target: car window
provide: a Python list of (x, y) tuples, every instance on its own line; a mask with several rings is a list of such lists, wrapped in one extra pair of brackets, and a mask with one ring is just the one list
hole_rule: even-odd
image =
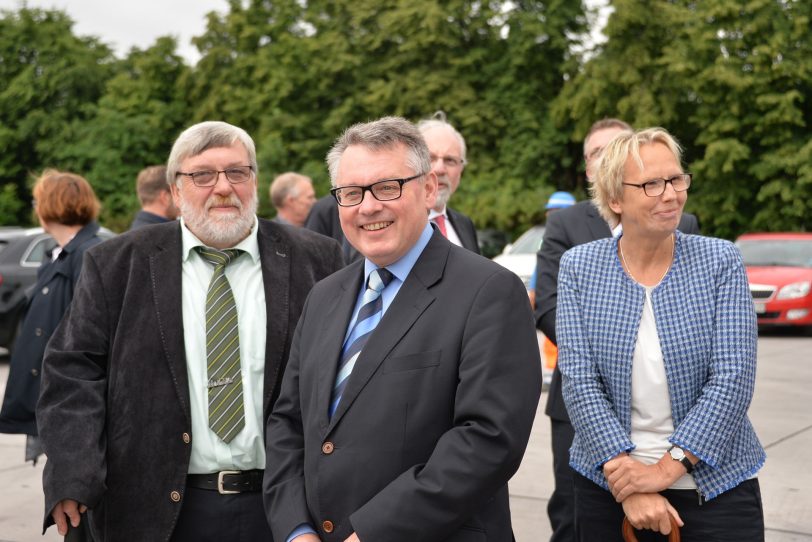
[(34, 240), (24, 255), (21, 262), (24, 267), (38, 267), (44, 259), (47, 252), (51, 250), (56, 244), (54, 240), (50, 237), (47, 236), (43, 237), (39, 237)]
[(762, 240), (739, 240), (736, 244), (741, 252), (745, 265), (752, 266), (780, 266), (803, 267), (812, 267), (812, 241), (804, 240), (787, 240), (766, 239)]
[(8, 243), (5, 241), (0, 240), (0, 252), (2, 252), (6, 247)]
[(509, 252), (511, 254), (534, 254), (538, 252), (541, 246), (543, 239), (544, 231), (544, 227), (533, 227), (523, 234), (517, 240), (512, 246)]

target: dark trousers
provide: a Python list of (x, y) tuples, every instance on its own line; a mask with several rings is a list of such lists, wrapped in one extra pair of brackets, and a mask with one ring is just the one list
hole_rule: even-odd
[(573, 471), (569, 466), (569, 449), (572, 443), (574, 435), (574, 429), (570, 422), (551, 418), (551, 429), (554, 477), (554, 490), (548, 503), (547, 510), (553, 533), (549, 542), (571, 542), (575, 541), (574, 524), (575, 510), (574, 506)]
[[(757, 478), (744, 482), (709, 501), (703, 501), (700, 505), (698, 493), (694, 490), (666, 490), (661, 493), (677, 511), (685, 524), (680, 530), (682, 542), (764, 542), (764, 526), (761, 496)], [(624, 515), (622, 505), (616, 502), (610, 493), (590, 480), (573, 471), (576, 513), (575, 522), (576, 539), (581, 542), (623, 542), (621, 527)], [(636, 532), (639, 542), (653, 542), (666, 541), (667, 537), (649, 530), (642, 530)]]
[(172, 542), (243, 542), (272, 541), (272, 535), (265, 515), (261, 492), (248, 492), (236, 494), (221, 495), (216, 491), (186, 487), (181, 512), (171, 539)]

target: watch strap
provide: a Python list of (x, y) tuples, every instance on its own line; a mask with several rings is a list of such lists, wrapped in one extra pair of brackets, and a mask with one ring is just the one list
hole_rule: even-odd
[[(691, 474), (694, 468), (694, 466), (685, 454), (683, 449), (675, 445), (673, 445), (667, 450), (672, 459), (681, 462), (686, 469), (687, 474)], [(678, 449), (683, 452), (683, 457), (679, 459), (675, 458), (670, 452), (674, 449)]]

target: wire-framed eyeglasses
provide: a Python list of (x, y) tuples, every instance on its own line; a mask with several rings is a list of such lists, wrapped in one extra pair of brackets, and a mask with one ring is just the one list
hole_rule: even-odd
[(377, 201), (388, 201), (395, 200), (401, 197), (403, 184), (421, 177), (426, 173), (421, 173), (411, 177), (399, 179), (389, 179), (376, 182), (366, 186), (356, 185), (352, 185), (333, 188), (330, 191), (336, 200), (339, 206), (348, 207), (359, 205), (363, 200), (366, 192), (369, 191)]
[(692, 173), (682, 173), (666, 179), (661, 178), (657, 179), (653, 179), (639, 184), (622, 182), (623, 185), (635, 187), (643, 189), (645, 194), (650, 197), (656, 197), (662, 195), (665, 190), (666, 184), (670, 183), (675, 192), (680, 192), (687, 191), (691, 184), (692, 178)]
[(251, 179), (253, 167), (249, 165), (247, 166), (235, 166), (221, 170), (204, 170), (192, 172), (177, 172), (177, 175), (189, 177), (196, 187), (210, 187), (216, 185), (219, 178), (220, 173), (224, 173), (230, 184), (238, 184), (246, 182)]

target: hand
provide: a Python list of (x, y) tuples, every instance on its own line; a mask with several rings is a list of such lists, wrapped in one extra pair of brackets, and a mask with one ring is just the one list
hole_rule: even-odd
[(51, 515), (56, 524), (59, 535), (64, 536), (67, 534), (68, 530), (67, 520), (69, 520), (71, 525), (75, 528), (79, 526), (81, 519), (81, 514), (87, 510), (87, 506), (80, 504), (76, 501), (71, 499), (64, 499), (56, 504), (53, 509)]
[(668, 457), (667, 462), (664, 458), (654, 464), (646, 465), (628, 456), (623, 460), (620, 456), (611, 460), (604, 465), (604, 472), (611, 491), (617, 502), (622, 502), (631, 495), (637, 493), (657, 493), (668, 488), (686, 472), (682, 465)]
[(626, 498), (622, 504), (625, 514), (632, 526), (638, 529), (648, 529), (667, 535), (671, 532), (670, 515), (681, 528), (684, 524), (676, 510), (670, 504), (666, 498), (656, 493), (637, 493)]
[(321, 542), (319, 537), (313, 533), (305, 533), (294, 538), (291, 542)]
[(344, 542), (360, 542), (360, 540), (357, 534), (358, 533), (353, 532)]

